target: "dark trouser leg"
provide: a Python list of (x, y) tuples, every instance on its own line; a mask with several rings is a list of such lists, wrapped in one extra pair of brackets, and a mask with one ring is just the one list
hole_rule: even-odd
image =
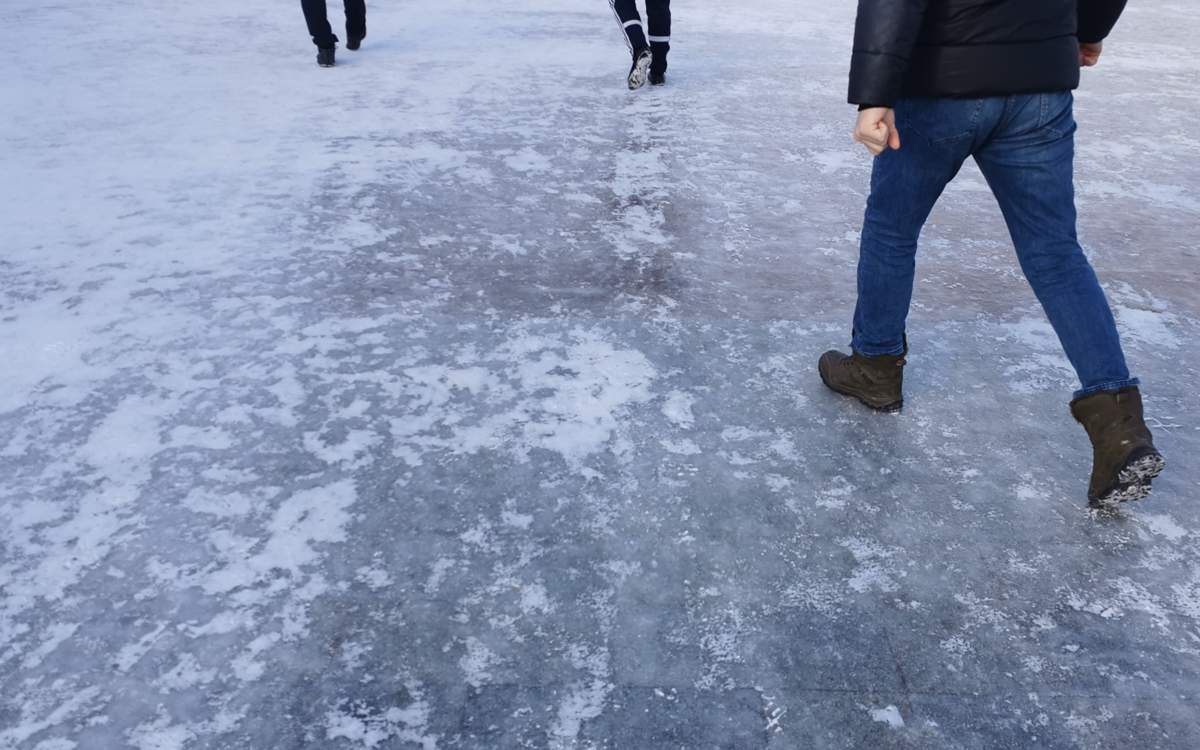
[(335, 46), (338, 40), (333, 33), (327, 17), (325, 0), (301, 0), (302, 8), (309, 31), (314, 43), (320, 48), (330, 48)]
[(1023, 270), (1081, 381), (1082, 389), (1076, 397), (1102, 391), (1115, 391), (1138, 383), (1129, 373), (1112, 312), (1092, 267), (1079, 244), (1076, 232), (1073, 173), (1075, 123), (1070, 92), (1009, 97), (1005, 119), (994, 135), (976, 154), (976, 159), (1002, 209)]
[(609, 0), (614, 13), (622, 27), (630, 51), (635, 54), (639, 51), (648, 47), (648, 43), (642, 21), (637, 8), (636, 0)]
[(648, 37), (653, 54), (652, 73), (665, 73), (667, 66), (667, 57), (670, 49), (671, 21), (670, 0), (647, 0)]
[(366, 37), (366, 7), (365, 0), (345, 0), (344, 4), (346, 20), (346, 30), (348, 39), (362, 39)]
[(970, 139), (933, 140), (918, 133), (916, 127), (932, 122), (950, 132), (963, 133), (970, 130), (977, 100), (947, 101), (914, 99), (898, 102), (896, 112), (903, 147), (899, 150), (889, 150), (875, 158), (867, 207), (861, 234), (858, 274), (858, 299), (854, 319), (853, 350), (865, 356), (897, 355), (904, 352), (906, 323), (912, 297), (915, 272), (915, 260), (920, 233), (933, 207), (970, 153)]

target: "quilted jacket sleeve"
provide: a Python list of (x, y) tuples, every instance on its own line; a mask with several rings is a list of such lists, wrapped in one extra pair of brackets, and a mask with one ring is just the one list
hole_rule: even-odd
[[(902, 96), (905, 75), (921, 28), (928, 0), (859, 0), (850, 76), (849, 103), (891, 106)], [(1095, 0), (1099, 2), (1114, 2), (1117, 0)]]
[(1084, 43), (1093, 43), (1102, 41), (1112, 30), (1127, 4), (1127, 0), (1079, 0), (1078, 24), (1078, 39)]

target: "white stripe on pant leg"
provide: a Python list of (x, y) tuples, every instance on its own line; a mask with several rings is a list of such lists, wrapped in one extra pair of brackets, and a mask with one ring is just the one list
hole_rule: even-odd
[(648, 40), (653, 43), (670, 43), (670, 36), (649, 36)]
[(634, 49), (632, 41), (625, 30), (626, 27), (624, 23), (621, 19), (616, 7), (616, 0), (609, 0), (610, 6), (617, 21), (622, 27), (623, 36), (626, 42), (628, 49), (631, 55)]
[(627, 29), (632, 26), (637, 26), (641, 27), (643, 23), (639, 20), (635, 20), (628, 21), (623, 24), (623, 28)]

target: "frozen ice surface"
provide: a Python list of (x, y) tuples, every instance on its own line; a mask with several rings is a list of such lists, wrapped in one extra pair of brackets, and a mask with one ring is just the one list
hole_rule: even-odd
[(905, 413), (880, 417), (826, 393), (813, 372), (818, 353), (847, 339), (868, 158), (847, 138), (853, 112), (843, 101), (853, 3), (800, 0), (680, 4), (669, 87), (630, 94), (623, 85), (625, 51), (605, 3), (561, 0), (373, 4), (366, 46), (321, 71), (292, 5), (66, 1), (9, 7), (8, 73), (0, 81), (0, 224), (0, 749), (389, 748), (1200, 748), (1200, 558), (1196, 237), (1200, 219), (1200, 92), (1194, 60), (1200, 10), (1194, 2), (1134, 3), (1079, 96), (1081, 230), (1116, 307), (1169, 468), (1151, 501), (1108, 518), (1083, 509), (1089, 447), (1065, 408), (1073, 377), (1017, 268), (1000, 218), (976, 170), (968, 168), (933, 215), (921, 257)]

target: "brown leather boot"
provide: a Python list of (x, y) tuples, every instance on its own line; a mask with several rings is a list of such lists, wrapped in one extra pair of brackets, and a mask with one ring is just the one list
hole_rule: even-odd
[(1094, 462), (1088, 493), (1089, 502), (1093, 507), (1117, 505), (1122, 502), (1143, 499), (1151, 493), (1151, 481), (1165, 469), (1165, 460), (1153, 445), (1152, 434), (1144, 422), (1142, 401), (1138, 387), (1129, 387), (1116, 392), (1102, 392), (1083, 397), (1070, 403), (1072, 414), (1088, 433), (1094, 448)]
[(890, 412), (899, 410), (903, 404), (902, 388), (903, 378), (903, 368), (906, 363), (905, 355), (889, 355), (869, 357), (857, 353), (845, 354), (836, 350), (827, 352), (819, 360), (819, 373), (825, 385), (838, 393), (856, 398), (873, 409)]

